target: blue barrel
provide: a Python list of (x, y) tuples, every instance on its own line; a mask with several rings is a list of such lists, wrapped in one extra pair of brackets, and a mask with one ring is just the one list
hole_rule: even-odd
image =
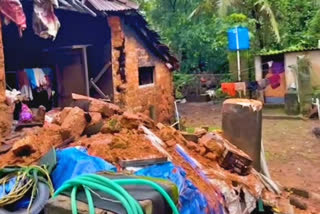
[(236, 35), (238, 29), (239, 46), (239, 50), (246, 50), (250, 49), (250, 43), (249, 32), (248, 28), (244, 27), (239, 27), (237, 28), (232, 28), (228, 30), (228, 34), (229, 50), (232, 51), (237, 51), (237, 37)]

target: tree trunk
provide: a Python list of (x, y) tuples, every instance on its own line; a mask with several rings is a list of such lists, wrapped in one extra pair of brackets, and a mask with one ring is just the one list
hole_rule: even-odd
[(2, 33), (2, 24), (0, 19), (0, 103), (3, 103), (5, 100), (6, 99), (5, 94), (6, 87), (5, 74), (4, 54), (3, 46)]
[(252, 17), (256, 20), (256, 24), (255, 25), (256, 31), (258, 38), (259, 44), (259, 48), (262, 49), (264, 48), (264, 44), (261, 32), (261, 27), (262, 27), (260, 22), (259, 21), (259, 17), (255, 9), (252, 9), (251, 11)]

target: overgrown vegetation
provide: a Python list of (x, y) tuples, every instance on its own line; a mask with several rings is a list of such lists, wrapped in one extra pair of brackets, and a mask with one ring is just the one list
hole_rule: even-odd
[(165, 43), (168, 44), (181, 61), (181, 67), (180, 72), (187, 73), (205, 72), (214, 73), (224, 73), (229, 71), (227, 43), (227, 37), (226, 32), (228, 28), (240, 25), (249, 27), (251, 34), (251, 49), (249, 54), (253, 55), (256, 52), (271, 50), (277, 50), (288, 49), (298, 47), (317, 47), (320, 36), (320, 23), (319, 0), (200, 0), (136, 0), (140, 3), (142, 11), (150, 23), (152, 27), (160, 33)]

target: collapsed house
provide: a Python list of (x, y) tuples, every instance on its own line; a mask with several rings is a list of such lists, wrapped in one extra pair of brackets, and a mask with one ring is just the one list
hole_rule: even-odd
[[(159, 35), (150, 29), (146, 21), (138, 11), (138, 5), (130, 1), (91, 0), (79, 2), (58, 1), (57, 3), (42, 1), (38, 3), (28, 0), (23, 0), (19, 6), (20, 1), (2, 1), (0, 11), (5, 19), (2, 25), (2, 42), (0, 39), (0, 54), (1, 84), (1, 93), (4, 93), (5, 84), (4, 79), (9, 88), (15, 88), (24, 92), (36, 107), (43, 103), (37, 101), (41, 96), (35, 96), (39, 90), (43, 90), (43, 86), (38, 78), (39, 72), (49, 76), (49, 83), (44, 88), (53, 91), (51, 102), (45, 106), (50, 109), (51, 106), (68, 106), (71, 101), (71, 93), (76, 93), (88, 96), (109, 100), (131, 112), (142, 112), (158, 121), (170, 121), (174, 113), (174, 103), (172, 71), (178, 68), (178, 61), (169, 51), (168, 47), (160, 43)], [(27, 85), (22, 76), (28, 76), (32, 88), (22, 88)], [(30, 73), (37, 77), (34, 84), (30, 77)], [(7, 25), (7, 21), (16, 22)]]
[[(52, 110), (46, 114), (46, 121), (43, 127), (28, 128), (11, 134), (1, 145), (0, 160), (0, 167), (15, 166), (30, 166), (42, 162), (42, 158), (54, 148), (59, 152), (66, 148), (77, 148), (86, 150), (90, 156), (100, 158), (108, 163), (112, 164), (120, 175), (133, 175), (135, 166), (147, 170), (149, 166), (159, 168), (150, 171), (148, 175), (154, 178), (163, 178), (172, 182), (176, 181), (176, 173), (188, 180), (186, 185), (178, 185), (179, 191), (179, 206), (181, 213), (188, 213), (196, 209), (198, 213), (228, 213), (232, 214), (245, 213), (251, 213), (255, 211), (274, 208), (274, 212), (285, 213), (294, 213), (294, 208), (289, 201), (289, 197), (285, 191), (281, 192), (273, 182), (255, 169), (258, 159), (253, 159), (228, 141), (223, 132), (209, 132), (202, 130), (190, 136), (171, 127), (154, 121), (144, 114), (134, 114), (122, 110), (119, 106), (81, 95), (72, 94), (74, 107), (66, 107), (61, 111)], [(93, 167), (85, 165), (74, 166), (78, 157), (69, 162), (70, 156), (65, 156), (58, 161), (57, 167), (64, 173), (52, 171), (52, 180), (76, 173), (84, 169), (83, 173), (95, 173), (89, 170)], [(261, 103), (257, 101), (239, 100), (225, 102), (228, 106), (233, 105), (241, 110), (245, 109), (253, 115), (261, 113)], [(62, 208), (66, 213), (70, 212), (70, 198), (61, 196), (50, 200), (46, 206), (52, 212), (44, 212), (49, 214)], [(160, 167), (167, 166), (168, 161), (176, 166), (165, 171), (158, 171)], [(192, 192), (184, 192), (188, 185), (194, 185)], [(87, 205), (83, 204), (84, 213), (88, 213)], [(153, 213), (163, 213), (163, 211), (153, 209)], [(196, 205), (192, 207), (189, 203), (193, 201)], [(204, 202), (198, 203), (199, 196)], [(60, 165), (65, 161), (67, 165)], [(194, 199), (196, 193), (198, 200)], [(156, 205), (152, 201), (152, 206)], [(87, 201), (79, 199), (83, 202)]]

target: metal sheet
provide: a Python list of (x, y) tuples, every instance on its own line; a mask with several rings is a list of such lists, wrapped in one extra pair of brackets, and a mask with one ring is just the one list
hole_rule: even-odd
[(94, 6), (96, 10), (103, 11), (119, 11), (130, 10), (134, 10), (138, 9), (139, 6), (135, 3), (132, 2), (128, 0), (88, 0), (88, 2)]

